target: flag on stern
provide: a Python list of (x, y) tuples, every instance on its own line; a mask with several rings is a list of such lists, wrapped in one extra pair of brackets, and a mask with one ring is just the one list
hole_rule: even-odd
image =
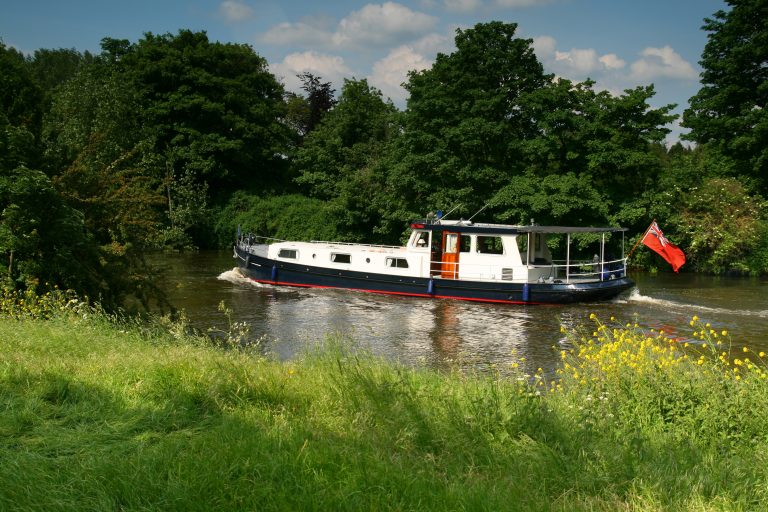
[(676, 273), (679, 269), (686, 261), (686, 257), (682, 250), (667, 240), (655, 220), (654, 220), (649, 227), (642, 239), (642, 243), (649, 248), (654, 251), (667, 261)]

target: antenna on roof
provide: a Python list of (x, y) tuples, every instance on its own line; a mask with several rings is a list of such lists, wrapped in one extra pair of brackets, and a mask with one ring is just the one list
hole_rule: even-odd
[(438, 217), (438, 220), (444, 218), (458, 208), (462, 206), (462, 205), (460, 202), (459, 204), (455, 206), (445, 214), (440, 217)]
[(490, 203), (487, 203), (479, 210), (469, 218), (467, 222), (471, 222), (474, 217), (476, 216), (489, 206), (492, 203), (488, 202)]

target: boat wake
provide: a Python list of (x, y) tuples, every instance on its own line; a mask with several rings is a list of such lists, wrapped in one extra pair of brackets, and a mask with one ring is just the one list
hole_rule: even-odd
[(230, 282), (234, 284), (246, 286), (251, 286), (255, 288), (265, 288), (270, 285), (265, 285), (252, 280), (242, 275), (239, 270), (238, 267), (234, 267), (233, 269), (222, 272), (217, 278), (219, 280), (226, 281)]
[(668, 309), (683, 311), (691, 311), (694, 313), (701, 313), (703, 312), (724, 315), (732, 315), (752, 317), (768, 318), (768, 310), (756, 311), (758, 310), (739, 310), (717, 307), (710, 307), (697, 304), (692, 304), (657, 298), (642, 295), (638, 289), (633, 289), (629, 297), (620, 301), (630, 303), (641, 303)]

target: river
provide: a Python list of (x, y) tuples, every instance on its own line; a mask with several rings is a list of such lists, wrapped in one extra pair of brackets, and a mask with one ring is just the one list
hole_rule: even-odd
[(377, 355), (411, 364), (420, 364), (439, 369), (455, 367), (485, 369), (492, 367), (502, 370), (515, 362), (532, 372), (541, 367), (548, 373), (558, 365), (560, 349), (568, 345), (560, 330), (560, 326), (589, 326), (591, 312), (607, 323), (612, 316), (622, 323), (636, 323), (642, 328), (662, 329), (682, 339), (688, 339), (692, 333), (688, 323), (694, 314), (720, 331), (727, 328), (735, 348), (747, 345), (756, 350), (768, 350), (768, 279), (720, 277), (686, 274), (660, 273), (656, 275), (641, 273), (629, 274), (637, 283), (636, 289), (611, 302), (556, 306), (516, 306), (389, 296), (348, 291), (303, 289), (258, 285), (243, 278), (235, 271), (231, 251), (205, 251), (197, 253), (162, 257), (168, 272), (168, 290), (171, 303), (186, 312), (192, 324), (199, 329), (227, 327), (227, 317), (217, 309), (222, 300), (232, 312), (232, 321), (248, 323), (251, 338), (259, 342), (264, 353), (283, 360), (290, 359), (323, 342), (328, 334), (340, 334)]

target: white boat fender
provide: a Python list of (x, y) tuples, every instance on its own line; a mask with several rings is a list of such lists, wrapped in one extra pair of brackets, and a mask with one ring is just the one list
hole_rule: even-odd
[(434, 281), (435, 280), (431, 279), (428, 281), (427, 292), (429, 295), (433, 295), (434, 293)]
[(276, 283), (277, 279), (278, 270), (276, 265), (273, 265), (271, 271), (271, 280)]

